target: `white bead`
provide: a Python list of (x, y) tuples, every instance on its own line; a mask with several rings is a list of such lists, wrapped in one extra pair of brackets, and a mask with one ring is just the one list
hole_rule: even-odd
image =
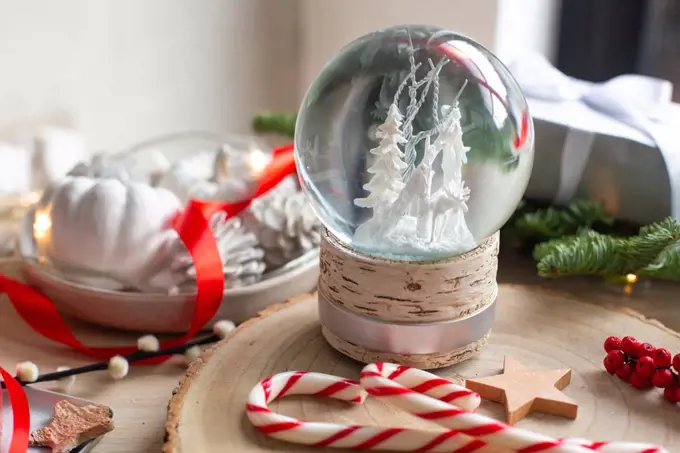
[(232, 321), (228, 320), (220, 320), (214, 324), (213, 328), (213, 332), (217, 335), (222, 339), (226, 338), (236, 327)]
[(137, 340), (138, 349), (141, 351), (150, 352), (155, 352), (159, 350), (160, 344), (158, 338), (153, 335), (144, 335)]
[(16, 365), (16, 373), (18, 380), (29, 383), (34, 382), (38, 379), (39, 375), (39, 368), (35, 363), (28, 361), (20, 363)]
[(108, 366), (108, 370), (111, 376), (115, 379), (121, 379), (128, 375), (129, 367), (129, 362), (124, 357), (120, 356), (113, 356), (109, 361)]
[(201, 350), (199, 346), (195, 345), (187, 349), (184, 354), (186, 363), (189, 364), (196, 360), (200, 357), (201, 353)]

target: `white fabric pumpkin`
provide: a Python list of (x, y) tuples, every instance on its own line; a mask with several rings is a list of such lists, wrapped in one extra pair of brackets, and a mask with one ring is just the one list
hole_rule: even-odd
[[(47, 215), (51, 222), (50, 234), (43, 238), (36, 238), (40, 252), (73, 280), (107, 289), (121, 289), (127, 287), (142, 289), (175, 253), (177, 234), (167, 226), (167, 220), (181, 208), (180, 200), (168, 190), (139, 183), (129, 183), (114, 179), (101, 179), (79, 176), (68, 176), (51, 186), (45, 193), (38, 207), (36, 215)], [(106, 278), (97, 278), (96, 274), (112, 277), (119, 283)]]

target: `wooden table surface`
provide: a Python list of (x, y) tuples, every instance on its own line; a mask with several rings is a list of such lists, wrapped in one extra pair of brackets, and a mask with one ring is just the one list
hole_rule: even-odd
[[(71, 394), (111, 406), (116, 414), (116, 429), (105, 437), (93, 451), (97, 453), (158, 453), (162, 446), (167, 403), (185, 368), (180, 357), (159, 366), (133, 368), (126, 379), (113, 382), (104, 371), (78, 377)], [(674, 330), (680, 330), (679, 286), (665, 283), (637, 284), (632, 294), (624, 294), (620, 287), (610, 286), (598, 280), (580, 278), (546, 281), (537, 277), (531, 260), (502, 250), (499, 280), (503, 282), (521, 283), (526, 285), (547, 287), (556, 291), (565, 291), (584, 299), (594, 300), (602, 303), (629, 307), (649, 317), (659, 320)], [(0, 365), (12, 370), (17, 362), (27, 360), (35, 361), (44, 373), (62, 365), (74, 367), (91, 362), (88, 358), (53, 343), (35, 334), (16, 314), (6, 298), (2, 296), (0, 300)], [(107, 330), (72, 321), (73, 330), (81, 341), (89, 345), (133, 344), (139, 334)], [(18, 276), (18, 263), (11, 259), (1, 259), (0, 272), (12, 276)], [(44, 388), (52, 390), (59, 388), (53, 384), (45, 383)]]

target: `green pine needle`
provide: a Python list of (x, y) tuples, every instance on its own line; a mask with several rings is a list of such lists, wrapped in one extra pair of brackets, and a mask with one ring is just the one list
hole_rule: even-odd
[(288, 137), (293, 138), (295, 133), (296, 115), (287, 113), (277, 112), (262, 112), (256, 115), (255, 115), (252, 121), (252, 128), (255, 133), (276, 133)]
[(556, 208), (552, 207), (524, 214), (517, 218), (514, 225), (525, 234), (543, 240), (561, 238), (568, 235), (575, 235), (582, 231), (591, 229), (596, 225), (612, 226), (614, 219), (604, 213), (599, 203), (585, 200), (580, 200), (572, 203), (565, 208)]
[(593, 231), (585, 231), (581, 235), (562, 238), (538, 244), (534, 250), (534, 257), (537, 261), (538, 274), (543, 277), (551, 277), (571, 275), (621, 275), (625, 270), (625, 265), (619, 257), (620, 243), (621, 239)]
[(680, 280), (680, 224), (671, 218), (642, 228), (637, 236), (627, 237), (617, 237), (592, 231), (586, 231), (580, 235), (570, 236), (538, 244), (534, 250), (534, 257), (537, 261), (538, 274), (544, 277), (552, 277), (568, 275), (599, 275), (605, 277), (619, 276), (631, 273), (636, 274), (640, 277), (657, 278), (669, 280)]

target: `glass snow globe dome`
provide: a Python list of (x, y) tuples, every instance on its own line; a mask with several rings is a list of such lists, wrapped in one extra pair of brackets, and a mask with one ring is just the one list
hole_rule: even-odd
[(527, 186), (533, 163), (533, 124), (522, 92), (506, 67), (486, 48), (466, 36), (430, 26), (405, 25), (380, 30), (357, 39), (345, 47), (322, 70), (310, 86), (299, 110), (295, 134), (295, 156), (302, 186), (320, 219), (330, 233), (347, 246), (358, 251), (391, 259), (422, 261), (455, 257), (475, 248), (500, 229), (517, 207)]

